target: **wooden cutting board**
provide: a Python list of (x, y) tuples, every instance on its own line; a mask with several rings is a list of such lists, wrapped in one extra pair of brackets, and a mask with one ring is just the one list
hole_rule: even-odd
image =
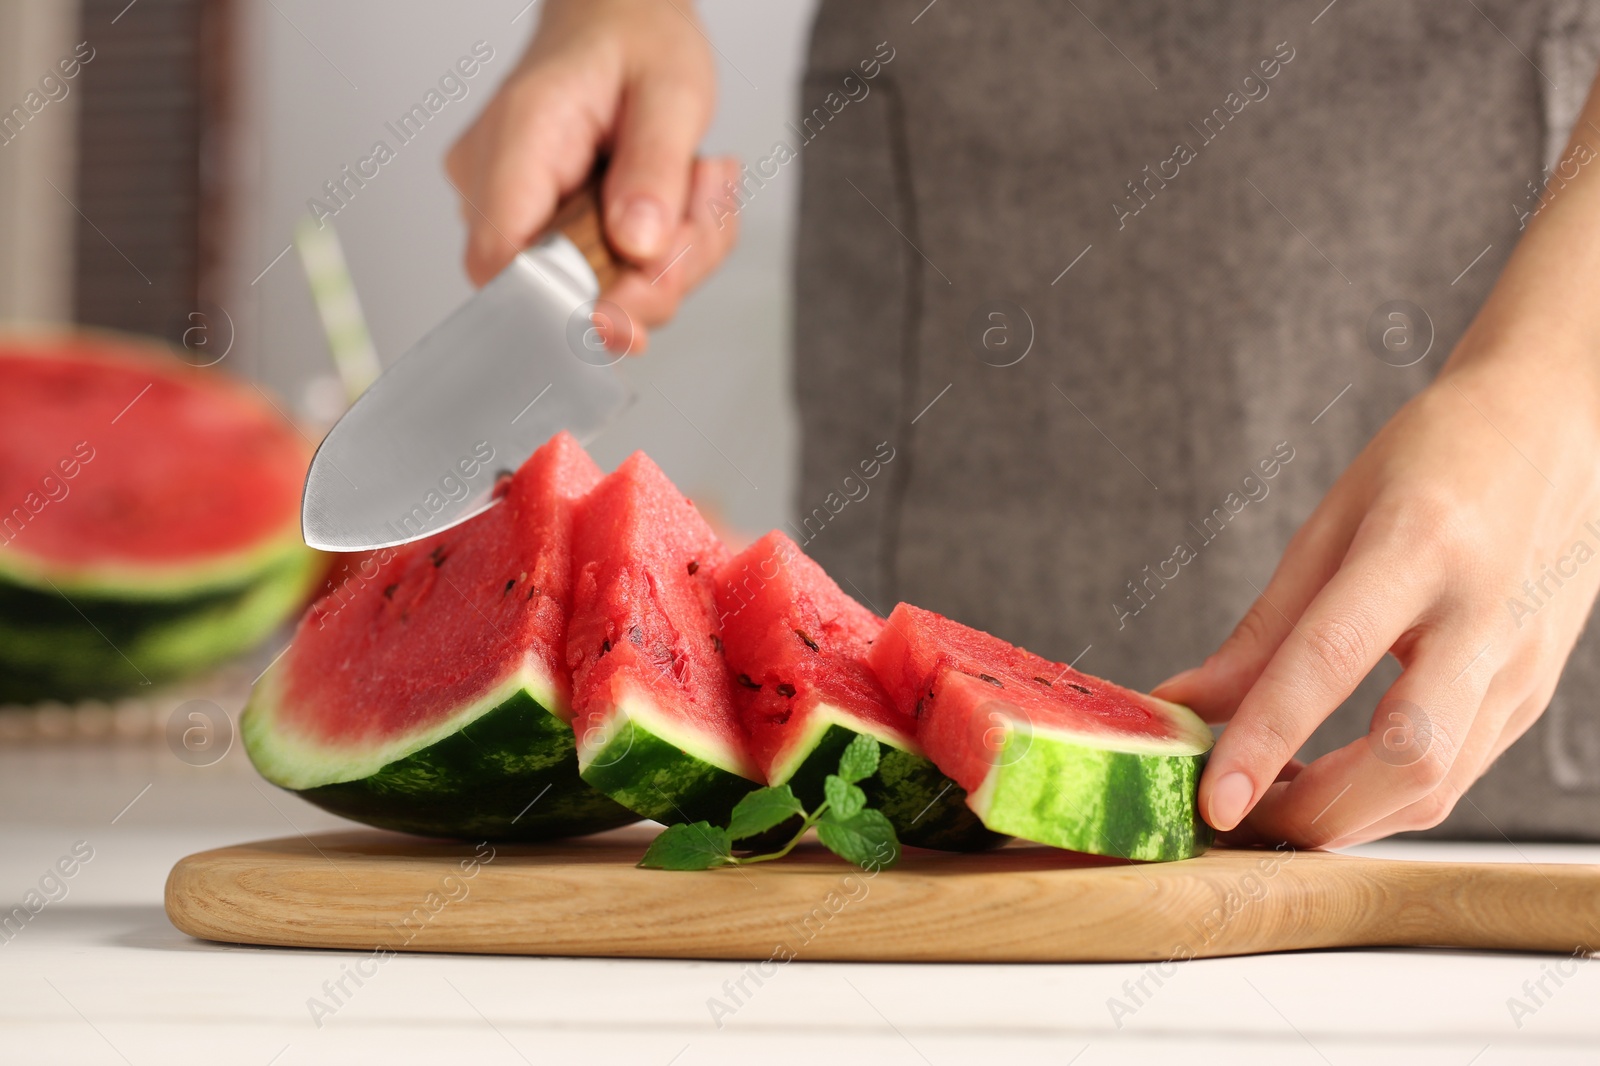
[(654, 828), (637, 826), (594, 837), (543, 845), (479, 845), (433, 842), (371, 830), (257, 842), (194, 854), (175, 865), (166, 884), (166, 913), (182, 932), (209, 940), (274, 946), (574, 956), (910, 961), (1138, 961), (1354, 946), (1436, 946), (1564, 952), (1600, 945), (1600, 866), (1396, 861), (1313, 852), (1217, 849), (1193, 861), (1134, 865), (1020, 843), (978, 856), (909, 850), (898, 867), (870, 876), (809, 843), (782, 862), (688, 874), (635, 868)]

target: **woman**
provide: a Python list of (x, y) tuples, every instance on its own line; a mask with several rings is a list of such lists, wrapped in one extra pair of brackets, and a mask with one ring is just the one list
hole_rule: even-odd
[[(662, 322), (729, 248), (743, 196), (797, 156), (803, 177), (796, 302), (796, 381), (804, 429), (803, 515), (885, 440), (895, 449), (887, 487), (820, 528), (806, 548), (880, 612), (905, 598), (1125, 683), (1150, 684), (1162, 667), (1215, 652), (1156, 691), (1226, 723), (1201, 785), (1201, 810), (1217, 829), (1329, 847), (1439, 824), (1497, 759), (1501, 765), (1451, 819), (1457, 833), (1592, 836), (1600, 759), (1588, 693), (1600, 677), (1600, 646), (1579, 638), (1600, 582), (1600, 94), (1592, 93), (1600, 16), (1580, 0), (1185, 4), (821, 4), (791, 142), (745, 174), (730, 160), (693, 160), (712, 107), (712, 55), (688, 5), (670, 0), (549, 0), (529, 53), (448, 160), (470, 224), (467, 269), (481, 284), (542, 226), (560, 194), (581, 182), (601, 145), (612, 153), (603, 207), (613, 245), (637, 265), (609, 294), (642, 331)], [(1326, 719), (1307, 767), (1292, 758)], [(1542, 716), (1538, 739), (1499, 757)]]

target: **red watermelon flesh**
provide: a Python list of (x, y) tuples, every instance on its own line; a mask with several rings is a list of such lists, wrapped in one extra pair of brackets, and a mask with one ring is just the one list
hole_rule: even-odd
[(282, 665), (285, 672), (275, 710), (277, 729), (324, 747), (366, 749), (448, 725), (450, 719), (520, 673), (530, 675), (546, 709), (564, 718), (570, 718), (570, 686), (562, 658), (572, 586), (571, 551), (572, 520), (577, 501), (600, 480), (600, 471), (573, 438), (562, 432), (545, 444), (501, 487), (502, 502), (465, 523), (423, 540), (380, 552), (376, 575), (353, 592), (323, 597), (304, 617)]
[(896, 607), (871, 652), (870, 664), (899, 707), (918, 719), (917, 737), (940, 768), (970, 793), (980, 788), (991, 767), (993, 752), (985, 742), (990, 726), (984, 708), (1004, 705), (1009, 715), (1013, 710), (1036, 731), (1099, 735), (1109, 744), (1190, 740), (1194, 722), (1173, 719), (1167, 704), (1057, 663), (927, 610), (902, 603)]
[[(699, 513), (649, 457), (634, 452), (585, 499), (575, 527), (574, 556), (578, 569), (566, 660), (572, 672), (576, 729), (585, 778), (648, 817), (663, 816), (634, 794), (644, 784), (620, 779), (634, 771), (622, 763), (597, 766), (593, 761), (601, 738), (613, 737), (619, 713), (663, 744), (651, 750), (664, 756), (674, 747), (703, 764), (750, 779), (756, 776), (732, 700), (730, 675), (717, 646), (720, 639), (712, 577), (729, 553)], [(611, 770), (603, 782), (593, 772)], [(637, 759), (646, 754), (641, 746), (632, 752)]]
[(0, 536), (0, 567), (24, 577), (35, 572), (68, 584), (98, 581), (196, 586), (209, 579), (223, 580), (261, 554), (274, 556), (299, 544), (299, 503), (310, 447), (265, 399), (217, 371), (189, 368), (157, 346), (87, 332), (0, 338), (0, 503), (5, 530)]
[(753, 754), (770, 781), (786, 780), (815, 726), (812, 719), (821, 708), (836, 708), (860, 720), (860, 727), (913, 751), (915, 720), (895, 706), (867, 664), (868, 653), (884, 621), (841, 590), (826, 573), (783, 533), (773, 530), (720, 568), (715, 583), (727, 663), (739, 677), (736, 695)]

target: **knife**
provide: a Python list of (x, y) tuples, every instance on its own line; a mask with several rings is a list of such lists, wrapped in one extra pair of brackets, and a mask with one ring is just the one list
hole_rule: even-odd
[(620, 267), (604, 238), (598, 211), (597, 180), (593, 179), (559, 206), (549, 231), (382, 373), (339, 420), (318, 447), (308, 472), (302, 503), (303, 536), (310, 547), (337, 552), (371, 550), (406, 543), (453, 527), (492, 506), (497, 475), (514, 470), (555, 432), (564, 429), (586, 444), (627, 406), (632, 396), (594, 324), (608, 314), (597, 293), (615, 277)]

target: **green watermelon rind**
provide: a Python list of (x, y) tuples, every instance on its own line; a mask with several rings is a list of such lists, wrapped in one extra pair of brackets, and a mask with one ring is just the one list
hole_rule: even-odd
[(1034, 728), (1011, 719), (982, 785), (968, 796), (968, 803), (990, 830), (1065, 849), (1141, 861), (1170, 861), (1195, 857), (1211, 846), (1215, 834), (1200, 816), (1197, 797), (1199, 781), (1210, 751), (1209, 730), (1203, 743), (1194, 737), (1166, 740), (1118, 737), (1120, 750), (1108, 747), (1104, 736)]
[(300, 790), (298, 796), (328, 811), (376, 827), (426, 836), (530, 842), (601, 832), (637, 821), (638, 816), (586, 784), (578, 774), (575, 739), (570, 725), (546, 709), (524, 688), (456, 732), (361, 779)]
[(646, 697), (630, 691), (617, 701), (599, 725), (589, 725), (577, 739), (581, 778), (639, 815), (668, 825), (703, 820), (725, 826), (735, 804), (746, 794), (763, 786), (744, 752), (677, 727)]
[(68, 632), (85, 628), (85, 617), (112, 638), (116, 632), (129, 636), (182, 619), (196, 612), (239, 603), (260, 580), (271, 580), (270, 571), (257, 582), (240, 587), (210, 591), (183, 598), (166, 600), (132, 600), (114, 596), (71, 594), (14, 585), (0, 579), (0, 625), (10, 622), (36, 629)]
[(265, 779), (337, 815), (377, 827), (425, 836), (520, 841), (536, 841), (594, 833), (637, 821), (637, 816), (583, 782), (578, 774), (575, 738), (550, 681), (531, 664), (512, 674), (483, 696), (426, 729), (358, 750), (321, 745), (285, 735), (274, 715), (284, 663), (278, 663), (259, 681), (241, 718), (240, 733), (252, 763)]
[[(833, 730), (842, 729), (854, 734), (867, 735), (892, 748), (920, 752), (920, 748), (911, 736), (884, 723), (872, 721), (835, 704), (820, 700), (809, 710), (804, 731), (792, 737), (785, 749), (772, 761), (768, 776), (772, 784), (783, 784), (800, 775), (803, 766), (816, 761), (818, 748), (823, 744)], [(836, 763), (824, 773), (834, 773), (837, 767)]]
[(324, 569), (314, 553), (287, 553), (275, 564), (242, 586), (213, 589), (174, 599), (146, 599), (20, 586), (0, 580), (0, 626), (9, 623), (60, 633), (91, 632), (97, 628), (112, 642), (137, 639), (140, 634), (172, 624), (208, 611), (223, 612), (244, 602), (266, 583), (286, 580), (307, 584)]
[(824, 778), (837, 771), (841, 753), (859, 735), (871, 736), (882, 744), (878, 772), (861, 784), (869, 805), (885, 813), (901, 843), (931, 849), (962, 852), (987, 850), (1004, 844), (1009, 837), (988, 829), (968, 806), (966, 792), (934, 766), (911, 737), (831, 704), (819, 703), (811, 712), (806, 730), (791, 744), (780, 763), (773, 764), (771, 783), (789, 785), (808, 810), (822, 803)]
[(322, 565), (315, 555), (300, 554), (263, 575), (256, 583), (228, 597), (202, 599), (194, 608), (150, 618), (131, 607), (132, 618), (116, 619), (116, 601), (81, 602), (100, 620), (98, 624), (75, 612), (76, 624), (69, 620), (41, 625), (25, 616), (0, 613), (0, 698), (16, 701), (118, 695), (151, 683), (192, 675), (257, 645), (282, 624), (303, 603), (322, 574)]

